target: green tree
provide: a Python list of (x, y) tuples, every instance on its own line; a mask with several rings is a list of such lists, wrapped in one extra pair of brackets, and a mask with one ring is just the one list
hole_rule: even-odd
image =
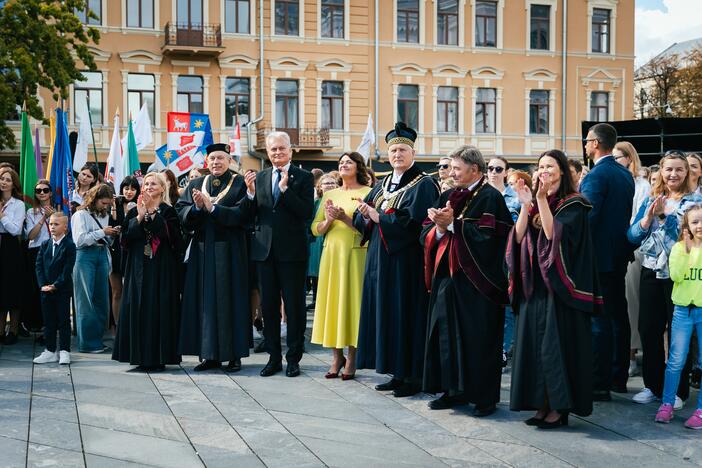
[[(57, 1), (35, 0), (8, 0), (0, 8), (0, 117), (0, 148), (14, 148), (16, 143), (14, 134), (6, 124), (5, 118), (16, 114), (17, 106), (25, 104), (29, 116), (48, 123), (38, 99), (39, 88), (49, 89), (55, 101), (68, 97), (69, 85), (83, 78), (77, 60), (87, 69), (95, 71), (96, 65), (87, 44), (99, 42), (100, 36), (97, 29), (84, 25), (75, 14), (75, 10), (86, 10), (87, 0), (62, 0)], [(91, 10), (90, 17), (97, 18)]]

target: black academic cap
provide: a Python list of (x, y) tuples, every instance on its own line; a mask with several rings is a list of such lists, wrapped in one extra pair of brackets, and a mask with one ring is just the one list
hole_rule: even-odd
[(228, 144), (220, 143), (214, 143), (216, 144), (211, 144), (206, 147), (206, 152), (208, 155), (216, 151), (222, 151), (228, 154), (230, 154), (230, 148)]
[(417, 132), (413, 129), (408, 127), (405, 123), (401, 122), (396, 122), (394, 129), (387, 133), (385, 139), (388, 145), (399, 144), (399, 143), (409, 145), (410, 147), (414, 147), (414, 143), (417, 137)]

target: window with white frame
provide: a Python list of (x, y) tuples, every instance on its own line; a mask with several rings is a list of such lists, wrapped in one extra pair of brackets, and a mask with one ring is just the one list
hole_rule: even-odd
[(457, 0), (437, 0), (437, 43), (441, 45), (458, 45), (459, 1)]
[(545, 135), (549, 133), (549, 104), (550, 92), (547, 90), (531, 90), (529, 96), (529, 130), (530, 134), (539, 135)]
[(607, 122), (609, 119), (609, 92), (601, 92), (592, 92), (590, 102), (590, 120), (597, 122)]
[(419, 43), (419, 21), (420, 17), (419, 10), (419, 0), (397, 0), (397, 42), (414, 43)]
[(135, 118), (144, 104), (146, 104), (151, 122), (155, 121), (154, 107), (155, 97), (155, 78), (153, 74), (145, 74), (129, 73), (127, 78), (128, 110), (130, 115)]
[(344, 123), (343, 119), (344, 105), (344, 83), (340, 81), (322, 81), (322, 88), (321, 102), (322, 114), (322, 127), (337, 130), (343, 129)]
[(74, 109), (82, 108), (82, 103), (79, 107), (78, 103), (87, 102), (90, 112), (93, 125), (102, 125), (103, 121), (103, 77), (101, 72), (82, 72), (85, 81), (76, 81), (74, 84)]
[(275, 106), (276, 128), (281, 129), (294, 129), (298, 128), (298, 115), (299, 101), (298, 80), (277, 80), (275, 92), (276, 93)]
[[(80, 20), (83, 24), (92, 25), (98, 25), (98, 26), (102, 24), (102, 0), (87, 0), (86, 4), (86, 8), (80, 10), (76, 10), (76, 15)], [(96, 16), (96, 18), (90, 17), (89, 12)]]
[(398, 120), (405, 123), (408, 126), (414, 129), (418, 128), (419, 91), (417, 85), (408, 85), (404, 84), (398, 86), (397, 112)]
[(496, 89), (492, 88), (478, 88), (476, 93), (475, 116), (475, 129), (476, 133), (489, 134), (494, 134), (496, 131)]
[(250, 19), (251, 9), (250, 0), (225, 0), (224, 8), (225, 7), (224, 15), (225, 13), (224, 29), (226, 33), (250, 34)]
[(611, 18), (611, 9), (594, 8), (592, 15), (591, 33), (592, 47), (592, 52), (599, 53), (610, 53)]
[(551, 5), (530, 4), (530, 49), (535, 50), (550, 50), (550, 27)]
[(225, 127), (234, 126), (236, 123), (243, 124), (249, 121), (250, 84), (249, 78), (240, 78), (228, 77), (225, 82)]
[(126, 26), (132, 28), (147, 28), (154, 29), (154, 5), (153, 0), (127, 0), (126, 5)]
[(299, 0), (275, 0), (275, 34), (278, 35), (299, 36), (300, 7)]
[(479, 47), (497, 47), (497, 25), (498, 5), (497, 1), (489, 0), (478, 0), (475, 4), (475, 45)]
[(325, 38), (344, 38), (345, 9), (344, 0), (321, 0), (321, 36)]
[(459, 105), (458, 98), (458, 88), (449, 86), (440, 86), (437, 91), (437, 131), (441, 133), (458, 133), (458, 109)]

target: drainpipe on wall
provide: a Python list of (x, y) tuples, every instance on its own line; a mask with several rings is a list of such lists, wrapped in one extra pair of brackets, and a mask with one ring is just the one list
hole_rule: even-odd
[(567, 131), (567, 92), (566, 88), (567, 84), (567, 10), (568, 0), (563, 0), (562, 17), (562, 120), (561, 127), (562, 131), (561, 140), (562, 150), (565, 154), (566, 150), (567, 138), (566, 139)]
[[(378, 141), (379, 118), (378, 113), (379, 106), (378, 102), (379, 94), (379, 4), (380, 0), (375, 0), (375, 39), (374, 44), (375, 52), (375, 86), (374, 109), (374, 125), (375, 141), (374, 150), (376, 159), (379, 160)], [(370, 159), (371, 167), (372, 169), (372, 159)]]
[(265, 158), (254, 149), (251, 129), (253, 124), (256, 124), (264, 119), (264, 106), (265, 102), (264, 95), (264, 15), (263, 0), (259, 0), (259, 66), (260, 72), (259, 83), (259, 115), (254, 119), (249, 121), (246, 125), (247, 133), (248, 155), (258, 159), (261, 161), (261, 168), (263, 170)]

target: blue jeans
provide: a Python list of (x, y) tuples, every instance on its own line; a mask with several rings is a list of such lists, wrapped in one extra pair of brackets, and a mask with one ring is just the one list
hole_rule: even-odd
[(504, 336), (503, 341), (503, 353), (507, 353), (511, 351), (513, 343), (514, 327), (514, 315), (511, 306), (507, 306), (505, 309)]
[(78, 343), (78, 351), (83, 352), (102, 350), (104, 345), (102, 340), (103, 334), (106, 328), (109, 311), (109, 300), (108, 285), (109, 269), (108, 250), (103, 245), (77, 249), (73, 274), (74, 288), (74, 298), (76, 310), (76, 323)]
[[(677, 391), (682, 370), (685, 365), (689, 348), (691, 337), (693, 330), (697, 331), (698, 342), (702, 348), (702, 308), (693, 306), (689, 307), (680, 306), (676, 305), (674, 309), (670, 337), (670, 346), (669, 355), (665, 372), (662, 403), (674, 404)], [(702, 409), (702, 391), (698, 396), (698, 401), (697, 408)]]

